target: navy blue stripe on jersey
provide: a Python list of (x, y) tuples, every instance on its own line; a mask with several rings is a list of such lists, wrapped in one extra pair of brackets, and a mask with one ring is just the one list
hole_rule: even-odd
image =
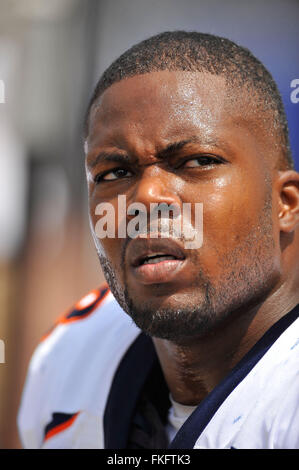
[(66, 428), (69, 422), (69, 424), (71, 424), (78, 413), (71, 413), (73, 414), (66, 413), (54, 412), (52, 415), (52, 419), (47, 425), (45, 428), (44, 433), (44, 440), (45, 440), (53, 435)]
[(152, 342), (151, 338), (141, 333), (136, 339), (127, 351), (119, 365), (114, 377), (108, 398), (104, 416), (104, 445), (106, 449), (125, 449), (127, 444), (130, 427), (139, 396), (148, 377), (153, 367), (158, 361), (154, 346)]
[(204, 399), (187, 420), (178, 432), (171, 444), (169, 448), (174, 449), (192, 449), (201, 434), (219, 408), (229, 395), (248, 374), (279, 337), (298, 317), (299, 313), (299, 304), (293, 310), (283, 317), (270, 328), (256, 344), (233, 369), (223, 381)]
[[(63, 324), (79, 321), (84, 319), (90, 315), (101, 303), (110, 292), (109, 288), (106, 284), (105, 286), (99, 288), (92, 291), (86, 296), (77, 303), (68, 313), (63, 315), (57, 319), (54, 325), (41, 338), (41, 342), (48, 338), (58, 325)], [(92, 299), (90, 302), (90, 298)]]
[(108, 287), (103, 287), (105, 288), (100, 289), (98, 295), (93, 302), (89, 304), (86, 308), (79, 308), (81, 309), (74, 308), (70, 313), (65, 316), (65, 319), (78, 318), (83, 317), (89, 313), (91, 313), (98, 304), (103, 298), (105, 296), (109, 289)]

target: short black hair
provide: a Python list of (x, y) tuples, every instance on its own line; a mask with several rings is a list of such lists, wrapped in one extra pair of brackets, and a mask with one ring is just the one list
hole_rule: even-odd
[(262, 63), (247, 49), (225, 38), (205, 33), (181, 31), (171, 31), (158, 34), (140, 42), (126, 51), (107, 68), (98, 81), (88, 106), (85, 119), (85, 137), (88, 133), (90, 112), (93, 105), (103, 92), (113, 84), (127, 78), (148, 73), (166, 70), (171, 71), (180, 71), (203, 72), (224, 76), (228, 84), (245, 87), (256, 96), (261, 111), (271, 111), (272, 124), (280, 143), (282, 154), (278, 165), (280, 169), (290, 169), (294, 167), (290, 146), (287, 120), (281, 96), (274, 80), (270, 73)]

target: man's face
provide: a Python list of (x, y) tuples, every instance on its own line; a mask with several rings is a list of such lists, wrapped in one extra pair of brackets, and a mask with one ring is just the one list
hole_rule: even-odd
[[(200, 336), (220, 324), (229, 314), (257, 304), (268, 294), (278, 280), (279, 267), (278, 231), (274, 214), (276, 209), (271, 186), (272, 171), (266, 157), (273, 147), (265, 130), (257, 124), (258, 116), (251, 111), (249, 102), (242, 105), (237, 95), (233, 101), (223, 78), (200, 73), (163, 71), (143, 75), (120, 81), (106, 90), (92, 110), (87, 148), (86, 168), (88, 181), (90, 218), (98, 252), (104, 273), (113, 293), (121, 305), (140, 327), (151, 335), (177, 341)], [(118, 221), (125, 216), (118, 211), (118, 195), (126, 196), (126, 206), (136, 202), (143, 203), (150, 215), (151, 203), (177, 204), (182, 209), (184, 203), (191, 203), (191, 221), (195, 225), (195, 203), (203, 203), (203, 245), (196, 249), (185, 249), (184, 233), (180, 240), (168, 238), (117, 238)], [(100, 215), (95, 214), (98, 203), (108, 202), (114, 206), (116, 233), (115, 237), (99, 239), (95, 236), (95, 227)], [(132, 219), (132, 215), (126, 215), (126, 223)]]

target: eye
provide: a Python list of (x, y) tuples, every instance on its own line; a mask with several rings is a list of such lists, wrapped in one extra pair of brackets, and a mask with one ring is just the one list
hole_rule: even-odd
[(223, 161), (215, 157), (206, 155), (208, 156), (202, 156), (190, 159), (184, 162), (183, 167), (192, 168), (209, 166), (211, 165), (223, 163), (221, 162)]
[(132, 176), (131, 172), (123, 168), (117, 168), (112, 170), (101, 174), (96, 175), (94, 179), (95, 183), (99, 183), (105, 181), (112, 181), (123, 178), (127, 177)]

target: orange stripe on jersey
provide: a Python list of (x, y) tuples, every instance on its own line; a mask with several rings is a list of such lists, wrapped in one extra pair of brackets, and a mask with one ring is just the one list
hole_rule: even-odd
[(90, 292), (79, 301), (75, 305), (73, 309), (69, 310), (57, 319), (55, 323), (47, 333), (42, 336), (40, 342), (44, 341), (53, 331), (59, 324), (63, 324), (70, 323), (85, 319), (87, 317), (98, 307), (101, 305), (110, 292), (109, 286), (105, 284), (98, 289), (95, 289)]
[(88, 294), (75, 304), (75, 309), (80, 310), (80, 309), (84, 309), (88, 307), (93, 303), (95, 302), (99, 295), (99, 291), (98, 289), (94, 289)]
[(52, 428), (47, 432), (46, 433), (44, 438), (44, 442), (48, 439), (61, 432), (70, 427), (74, 422), (78, 416), (80, 412), (78, 412), (76, 413), (68, 419), (60, 424), (57, 425)]
[(85, 318), (89, 315), (100, 305), (110, 292), (108, 286), (106, 286), (99, 289), (92, 291), (80, 301), (76, 305), (73, 310), (72, 310), (66, 315), (61, 318), (60, 323), (67, 323), (80, 320)]

